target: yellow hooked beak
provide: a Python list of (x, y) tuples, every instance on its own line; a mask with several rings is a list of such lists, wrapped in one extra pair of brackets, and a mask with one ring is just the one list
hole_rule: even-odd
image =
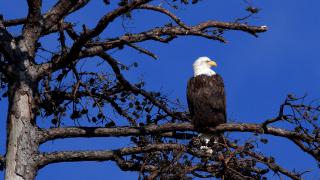
[(214, 61), (212, 60), (208, 62), (208, 66), (209, 64), (212, 68), (212, 66), (216, 67), (217, 65), (218, 64)]

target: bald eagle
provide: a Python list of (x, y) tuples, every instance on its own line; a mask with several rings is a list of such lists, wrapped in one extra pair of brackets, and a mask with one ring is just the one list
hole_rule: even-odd
[(195, 129), (200, 133), (200, 137), (204, 139), (207, 145), (211, 138), (218, 135), (212, 134), (207, 130), (225, 122), (227, 118), (226, 111), (226, 100), (223, 80), (222, 77), (212, 70), (211, 67), (217, 66), (216, 62), (212, 61), (207, 57), (199, 57), (193, 64), (194, 76), (188, 81), (187, 90), (187, 100), (190, 113), (191, 117), (191, 121)]

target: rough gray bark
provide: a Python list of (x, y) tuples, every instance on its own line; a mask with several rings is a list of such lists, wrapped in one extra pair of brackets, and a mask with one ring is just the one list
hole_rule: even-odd
[(38, 131), (35, 125), (35, 117), (32, 108), (34, 104), (34, 85), (30, 88), (30, 83), (21, 81), (13, 83), (10, 87), (9, 94), (9, 106), (8, 125), (7, 129), (8, 133), (7, 146), (7, 152), (5, 162), (6, 162), (5, 169), (5, 177), (7, 180), (28, 179), (34, 179), (37, 171), (36, 160), (38, 152), (38, 146), (37, 139)]
[(8, 94), (9, 104), (7, 122), (7, 153), (5, 159), (5, 179), (11, 180), (34, 179), (37, 172), (37, 165), (36, 160), (38, 152), (39, 143), (38, 142), (38, 128), (35, 121), (35, 111), (38, 82), (35, 70), (28, 58), (27, 43), (21, 40), (17, 43), (15, 53), (15, 58), (16, 65), (11, 75), (15, 79), (11, 79), (8, 84)]

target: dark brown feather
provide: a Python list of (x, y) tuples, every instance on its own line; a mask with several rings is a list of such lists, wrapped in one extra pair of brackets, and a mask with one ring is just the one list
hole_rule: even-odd
[(210, 76), (206, 75), (201, 75), (194, 77), (190, 78), (187, 88), (187, 98), (189, 109), (191, 115), (192, 123), (196, 129), (200, 132), (205, 132), (208, 128), (213, 127), (226, 122), (227, 117), (226, 114), (226, 99), (225, 95), (223, 79), (218, 74)]

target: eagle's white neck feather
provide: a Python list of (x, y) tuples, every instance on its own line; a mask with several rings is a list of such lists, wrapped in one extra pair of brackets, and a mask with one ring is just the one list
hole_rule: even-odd
[(217, 73), (211, 69), (210, 66), (204, 63), (195, 63), (193, 66), (194, 73), (194, 77), (198, 76), (199, 75), (207, 75), (209, 76), (214, 75)]

